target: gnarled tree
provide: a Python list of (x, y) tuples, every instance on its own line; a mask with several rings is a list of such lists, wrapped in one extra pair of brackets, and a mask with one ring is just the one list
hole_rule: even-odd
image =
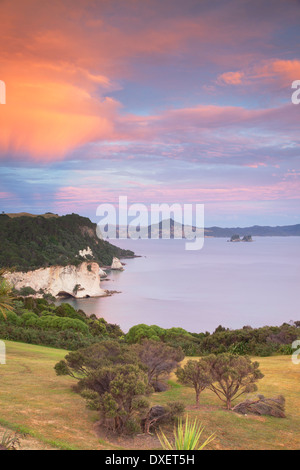
[(252, 362), (250, 358), (246, 356), (238, 356), (225, 353), (225, 354), (207, 356), (203, 360), (207, 362), (212, 378), (212, 383), (208, 388), (212, 391), (225, 403), (228, 410), (231, 409), (231, 401), (246, 393), (255, 392), (257, 388), (256, 382), (264, 377), (259, 368), (259, 362)]
[(176, 375), (180, 383), (194, 388), (196, 395), (196, 404), (199, 408), (199, 402), (200, 394), (208, 387), (212, 384), (212, 376), (210, 372), (210, 367), (208, 362), (202, 359), (198, 360), (190, 360), (181, 368), (177, 368)]
[(162, 342), (147, 339), (133, 347), (137, 354), (142, 364), (147, 368), (148, 378), (148, 384), (154, 387), (156, 391), (160, 391), (160, 381), (167, 378), (169, 375), (178, 365), (184, 358), (184, 354), (181, 348), (173, 348)]

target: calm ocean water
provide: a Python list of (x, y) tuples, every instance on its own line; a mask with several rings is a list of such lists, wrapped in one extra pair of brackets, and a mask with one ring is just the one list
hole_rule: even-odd
[(110, 272), (108, 281), (101, 282), (103, 288), (122, 292), (111, 297), (95, 299), (69, 300), (76, 309), (82, 308), (88, 314), (94, 313), (110, 322), (119, 324), (124, 332), (137, 323), (156, 324), (162, 327), (182, 327), (192, 332), (213, 331), (219, 324), (231, 328), (238, 328), (248, 324), (254, 327), (266, 325), (278, 325), (291, 320), (300, 320), (300, 237), (262, 238), (257, 237), (253, 243), (227, 243), (226, 239), (205, 239), (204, 248), (200, 251), (184, 251), (184, 240), (161, 240), (117, 241), (119, 246), (131, 249), (144, 257), (126, 260), (125, 272)]

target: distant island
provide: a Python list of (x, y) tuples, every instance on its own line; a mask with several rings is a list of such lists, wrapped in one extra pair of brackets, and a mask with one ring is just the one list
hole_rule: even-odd
[(251, 235), (245, 235), (242, 239), (239, 234), (236, 234), (232, 235), (230, 240), (227, 241), (234, 242), (252, 242), (253, 240)]
[(250, 233), (252, 236), (265, 237), (279, 237), (296, 236), (300, 236), (300, 223), (295, 225), (279, 226), (259, 226), (257, 225), (243, 228), (239, 227), (229, 228), (223, 228), (215, 226), (216, 227), (205, 228), (205, 236), (218, 237), (231, 237), (236, 234), (239, 234), (240, 237), (247, 237)]

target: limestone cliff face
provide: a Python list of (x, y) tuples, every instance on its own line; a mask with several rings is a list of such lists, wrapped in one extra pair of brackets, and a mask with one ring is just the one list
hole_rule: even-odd
[(107, 273), (103, 270), (100, 268), (99, 267), (99, 272), (101, 280), (103, 277), (103, 279), (107, 277)]
[(111, 269), (114, 270), (122, 270), (124, 269), (122, 264), (118, 258), (114, 257), (112, 262)]
[(7, 280), (18, 290), (24, 287), (29, 286), (37, 292), (41, 289), (46, 293), (53, 295), (55, 297), (62, 295), (69, 295), (76, 298), (95, 297), (106, 295), (106, 293), (100, 286), (100, 266), (96, 263), (91, 263), (85, 262), (77, 267), (75, 266), (55, 266), (28, 272), (14, 272), (6, 275)]

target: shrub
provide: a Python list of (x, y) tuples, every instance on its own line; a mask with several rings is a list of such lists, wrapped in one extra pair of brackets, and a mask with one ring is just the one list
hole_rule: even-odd
[(83, 348), (86, 348), (94, 344), (102, 341), (102, 339), (88, 335), (83, 335), (82, 333), (71, 330), (60, 331), (52, 329), (46, 330), (42, 330), (32, 327), (13, 325), (12, 323), (0, 321), (0, 337), (5, 340), (17, 341), (30, 344), (43, 345), (73, 351)]
[(20, 319), (16, 313), (12, 311), (7, 310), (2, 312), (0, 309), (0, 322), (4, 322), (5, 321), (8, 323), (15, 325), (19, 325), (20, 323)]
[(95, 371), (87, 376), (83, 381), (84, 387), (96, 392), (98, 395), (95, 400), (99, 405), (100, 412), (104, 425), (113, 431), (119, 433), (138, 431), (141, 429), (140, 426), (133, 425), (137, 420), (140, 415), (149, 405), (145, 400), (140, 400), (140, 398), (149, 393), (147, 375), (143, 372), (139, 366), (131, 364), (113, 365), (106, 367), (99, 368)]
[(126, 336), (126, 341), (130, 344), (140, 343), (142, 340), (147, 339), (153, 339), (151, 340), (159, 341), (163, 335), (164, 335), (166, 330), (163, 329), (155, 325), (150, 326), (143, 324), (138, 324), (140, 325), (133, 326), (129, 331)]
[(68, 318), (62, 318), (55, 315), (46, 315), (48, 316), (43, 316), (38, 319), (36, 323), (37, 327), (43, 330), (52, 329), (61, 330), (72, 330), (80, 332), (84, 334), (88, 334), (89, 330), (88, 326), (83, 322), (79, 320), (75, 320)]
[(113, 341), (105, 341), (100, 344), (68, 354), (64, 361), (60, 361), (55, 367), (57, 375), (68, 375), (78, 380), (77, 388), (87, 400), (89, 407), (99, 410), (104, 426), (113, 431), (119, 433), (132, 432), (137, 429), (136, 423), (140, 422), (140, 415), (149, 405), (143, 397), (151, 392), (148, 383), (148, 378), (143, 366), (139, 363), (139, 359), (132, 347)]
[(100, 368), (105, 366), (121, 364), (135, 364), (139, 363), (139, 359), (131, 347), (113, 340), (107, 340), (89, 347), (68, 354), (63, 361), (60, 361), (55, 367), (57, 375), (68, 375), (80, 381), (91, 373)]
[(19, 291), (19, 293), (20, 295), (25, 297), (32, 296), (36, 294), (36, 291), (29, 286), (25, 286), (27, 287), (22, 287)]
[(56, 308), (55, 312), (57, 316), (62, 317), (66, 317), (83, 321), (87, 321), (87, 316), (82, 312), (77, 312), (70, 304), (66, 303), (62, 303), (59, 307)]
[(26, 312), (20, 317), (20, 321), (22, 325), (27, 326), (35, 326), (37, 323), (39, 319), (38, 315), (37, 315), (32, 312)]

